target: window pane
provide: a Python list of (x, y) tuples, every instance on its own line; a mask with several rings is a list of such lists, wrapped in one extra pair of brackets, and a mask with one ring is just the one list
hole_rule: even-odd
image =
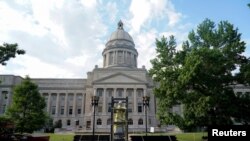
[(52, 106), (52, 109), (51, 114), (54, 115), (55, 115), (56, 107), (57, 106)]
[(61, 106), (61, 115), (65, 114), (64, 113), (64, 106)]

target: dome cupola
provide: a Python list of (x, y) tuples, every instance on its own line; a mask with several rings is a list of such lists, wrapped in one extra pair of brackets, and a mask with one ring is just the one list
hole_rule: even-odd
[(125, 31), (124, 30), (122, 21), (119, 21), (118, 24), (117, 30), (112, 33), (110, 37), (105, 46), (105, 48), (102, 54), (103, 56), (103, 66), (104, 68), (113, 67), (122, 67), (137, 68), (137, 61), (138, 53), (136, 49), (135, 50), (135, 45), (133, 40), (131, 36)]

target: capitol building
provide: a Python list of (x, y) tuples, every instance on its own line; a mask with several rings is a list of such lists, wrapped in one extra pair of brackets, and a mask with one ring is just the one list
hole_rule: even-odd
[[(124, 30), (123, 23), (120, 21), (116, 30), (111, 35), (105, 46), (105, 48), (102, 53), (103, 59), (103, 67), (96, 66), (92, 71), (87, 73), (87, 78), (71, 79), (59, 79), (51, 78), (45, 79), (35, 78), (31, 78), (32, 81), (38, 85), (40, 94), (45, 98), (47, 105), (46, 110), (53, 119), (53, 122), (60, 121), (62, 124), (62, 128), (69, 130), (80, 130), (84, 132), (91, 132), (93, 123), (95, 123), (95, 132), (109, 132), (111, 121), (111, 97), (118, 98), (128, 98), (128, 124), (130, 132), (136, 132), (145, 131), (145, 119), (147, 119), (148, 128), (153, 127), (157, 127), (158, 123), (156, 119), (156, 99), (153, 94), (153, 90), (154, 84), (145, 67), (139, 68), (137, 66), (138, 53), (133, 40), (131, 36)], [(0, 98), (0, 115), (4, 113), (12, 101), (12, 88), (16, 85), (20, 84), (23, 78), (19, 76), (9, 75), (0, 75), (1, 82), (0, 89), (1, 93)], [(99, 102), (95, 112), (95, 121), (93, 121), (93, 107), (91, 101), (92, 96), (99, 96)], [(145, 108), (143, 105), (143, 96), (150, 96), (149, 106), (147, 112), (147, 118), (145, 118)]]
[[(116, 30), (111, 35), (105, 46), (105, 48), (102, 53), (103, 59), (103, 67), (95, 66), (93, 70), (87, 73), (87, 78), (71, 79), (66, 79), (48, 78), (44, 79), (38, 78), (31, 78), (32, 81), (37, 84), (41, 95), (45, 98), (47, 104), (45, 109), (52, 118), (54, 123), (58, 121), (62, 123), (62, 128), (69, 131), (92, 132), (94, 122), (95, 126), (95, 132), (109, 132), (111, 127), (111, 97), (118, 98), (128, 98), (128, 126), (129, 132), (145, 132), (145, 126), (147, 123), (148, 131), (153, 127), (155, 131), (160, 130), (159, 123), (156, 118), (157, 106), (157, 100), (152, 92), (155, 85), (144, 66), (142, 68), (138, 68), (137, 64), (138, 54), (132, 37), (124, 30), (123, 23), (120, 21)], [(12, 103), (13, 92), (12, 88), (20, 83), (24, 79), (20, 76), (0, 74), (0, 78), (1, 82), (0, 87), (0, 115), (3, 115), (7, 108)], [(250, 88), (239, 85), (234, 88), (236, 93), (250, 93)], [(95, 111), (95, 120), (93, 122), (94, 110), (92, 103), (92, 96), (99, 96), (99, 101)], [(143, 99), (144, 95), (150, 97), (149, 104), (147, 111), (147, 118), (145, 114), (145, 108), (143, 104)], [(180, 114), (182, 113), (182, 109), (180, 105), (172, 107), (171, 111)]]

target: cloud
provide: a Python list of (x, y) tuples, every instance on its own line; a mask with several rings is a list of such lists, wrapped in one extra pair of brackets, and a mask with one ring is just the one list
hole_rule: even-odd
[(169, 0), (156, 0), (158, 1), (152, 0), (132, 0), (131, 3), (129, 10), (132, 16), (131, 20), (130, 21), (132, 26), (133, 32), (140, 32), (141, 28), (148, 22), (151, 22), (155, 20), (160, 20), (165, 18), (166, 16), (167, 18), (169, 27), (170, 26), (174, 26), (179, 22), (181, 17), (182, 17), (182, 14), (176, 11), (171, 1)]
[(157, 36), (157, 35), (156, 31), (152, 29), (148, 32), (142, 33), (137, 35), (134, 39), (139, 56), (138, 59), (138, 68), (141, 68), (143, 65), (146, 66), (147, 69), (151, 68), (151, 65), (150, 60), (154, 58), (156, 53), (155, 50), (155, 40)]
[(116, 3), (108, 2), (106, 6), (104, 7), (106, 7), (106, 11), (110, 11), (107, 13), (110, 15), (108, 15), (111, 22), (115, 22), (117, 15), (118, 11), (117, 4)]
[[(26, 50), (26, 54), (24, 55), (29, 57), (21, 59), (24, 63), (21, 64), (18, 58), (12, 59), (4, 69), (4, 73), (11, 72), (15, 74), (20, 73), (19, 75), (26, 75), (25, 72), (29, 73), (31, 77), (37, 77), (38, 73), (40, 77), (82, 77), (86, 76), (86, 72), (91, 70), (95, 64), (101, 64), (100, 59), (102, 50), (100, 50), (105, 43), (99, 39), (106, 35), (106, 25), (102, 24), (102, 19), (97, 7), (98, 3), (94, 2), (90, 4), (83, 1), (52, 1), (49, 0), (45, 1), (28, 1), (25, 3), (4, 2), (0, 1), (0, 25), (1, 37), (0, 42), (17, 43), (19, 44), (19, 48)], [(34, 68), (27, 61), (32, 58), (31, 62), (35, 60), (33, 63), (40, 64)], [(49, 70), (53, 73), (50, 73), (46, 70)]]
[[(10, 64), (6, 64), (9, 66), (1, 67), (1, 71), (3, 74), (7, 74), (11, 73), (11, 74), (24, 76), (28, 75), (36, 78), (47, 77), (56, 78), (71, 77), (75, 77), (75, 75), (71, 72), (62, 67), (55, 66), (52, 64), (50, 64), (39, 59), (38, 58), (27, 55), (26, 55), (15, 58), (15, 62), (13, 65), (12, 63), (14, 60), (10, 60)], [(19, 68), (10, 70), (9, 68), (16, 68), (14, 67), (19, 66)]]

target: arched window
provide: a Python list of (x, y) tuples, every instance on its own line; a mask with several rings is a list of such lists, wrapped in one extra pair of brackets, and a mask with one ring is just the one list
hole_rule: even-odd
[(133, 120), (132, 119), (128, 119), (128, 125), (133, 125)]
[(111, 118), (107, 119), (107, 125), (110, 125), (111, 123), (111, 119), (109, 119)]
[(102, 122), (100, 118), (98, 119), (97, 120), (97, 125), (102, 125)]
[(143, 119), (139, 119), (138, 121), (138, 125), (143, 125)]

